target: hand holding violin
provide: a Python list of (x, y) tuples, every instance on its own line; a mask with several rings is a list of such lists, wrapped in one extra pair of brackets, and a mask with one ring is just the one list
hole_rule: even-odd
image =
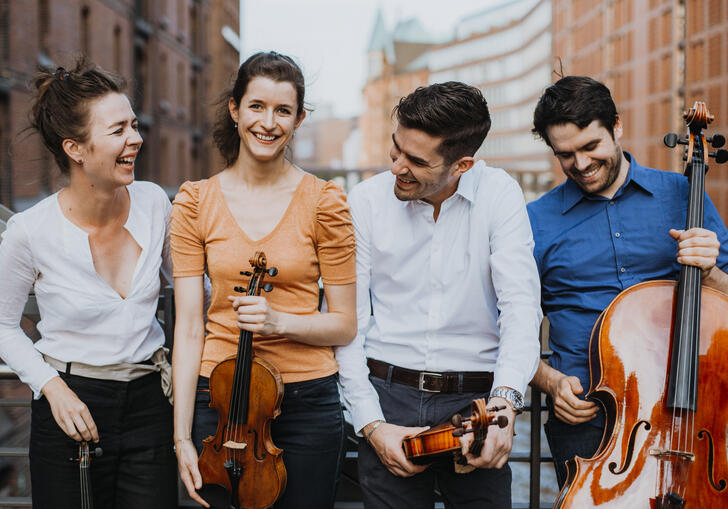
[(473, 455), (470, 451), (470, 445), (473, 439), (473, 434), (466, 434), (459, 438), (462, 445), (462, 453), (469, 464), (477, 468), (501, 468), (507, 461), (510, 455), (513, 439), (513, 430), (516, 414), (512, 407), (505, 399), (494, 397), (488, 401), (489, 408), (502, 408), (493, 413), (493, 417), (497, 420), (499, 416), (505, 416), (508, 420), (508, 424), (502, 428), (498, 426), (491, 426), (487, 434), (481, 451), (479, 455)]
[(255, 333), (264, 336), (283, 334), (283, 321), (285, 313), (281, 313), (272, 309), (266, 298), (261, 296), (229, 296), (228, 298), (237, 314), (237, 324), (240, 329)]
[(65, 434), (76, 441), (99, 442), (99, 437), (97, 427), (87, 407), (60, 377), (54, 377), (45, 384), (41, 390), (48, 401), (55, 421)]
[(424, 471), (428, 465), (417, 465), (408, 460), (402, 447), (402, 442), (405, 437), (415, 435), (428, 429), (427, 427), (406, 427), (382, 422), (370, 436), (369, 433), (374, 423), (370, 423), (365, 426), (362, 431), (365, 437), (369, 436), (369, 443), (374, 449), (383, 465), (393, 474), (402, 477), (409, 477)]

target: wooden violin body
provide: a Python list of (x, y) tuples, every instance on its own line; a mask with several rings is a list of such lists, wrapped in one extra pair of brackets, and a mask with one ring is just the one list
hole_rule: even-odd
[[(237, 356), (224, 360), (213, 369), (210, 378), (210, 407), (215, 408), (218, 414), (218, 427), (215, 435), (203, 440), (203, 449), (198, 461), (205, 495), (213, 504), (238, 509), (260, 509), (272, 506), (286, 487), (286, 472), (281, 455), (283, 451), (275, 446), (271, 437), (271, 421), (280, 414), (284, 385), (281, 377), (274, 365), (252, 353), (252, 332), (241, 330)], [(251, 277), (247, 290), (236, 286), (235, 291), (244, 291), (249, 295), (258, 295), (260, 288), (270, 292), (272, 285), (262, 283), (265, 273), (275, 277), (278, 271), (274, 268), (266, 268), (265, 253), (257, 252), (250, 261), (254, 271), (240, 273)]]
[[(495, 416), (495, 412), (503, 409), (503, 407), (486, 408), (486, 402), (483, 398), (474, 400), (471, 406), (471, 416), (465, 421), (458, 413), (453, 417), (450, 423), (444, 423), (417, 434), (403, 439), (403, 448), (408, 459), (414, 463), (422, 465), (431, 463), (438, 458), (450, 456), (461, 451), (459, 437), (466, 433), (474, 433), (474, 438), (470, 447), (470, 453), (479, 454), (487, 432), (487, 427), (491, 425), (497, 425), (502, 428), (508, 425), (508, 419), (504, 416)], [(468, 462), (460, 462), (465, 465)]]
[[(676, 288), (675, 281), (652, 281), (636, 285), (622, 292), (602, 314), (592, 335), (590, 367), (593, 391), (588, 396), (600, 400), (606, 411), (607, 428), (599, 452), (591, 459), (578, 458), (568, 463), (567, 481), (555, 504), (554, 508), (655, 509), (661, 507), (654, 501), (659, 462), (654, 453), (671, 449), (671, 440), (674, 436), (673, 412), (665, 403), (668, 387), (670, 344)], [(702, 288), (702, 299), (699, 358), (698, 400), (704, 402), (688, 418), (693, 420), (691, 441), (694, 455), (687, 472), (685, 508), (711, 508), (728, 507), (728, 463), (726, 456), (728, 423), (728, 296), (709, 288)], [(664, 505), (666, 509), (680, 505)]]

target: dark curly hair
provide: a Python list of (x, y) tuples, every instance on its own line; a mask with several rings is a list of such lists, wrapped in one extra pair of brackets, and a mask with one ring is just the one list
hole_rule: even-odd
[(593, 120), (598, 120), (613, 138), (613, 129), (616, 123), (618, 112), (609, 90), (605, 85), (589, 77), (581, 76), (566, 76), (547, 88), (539, 100), (535, 109), (532, 133), (538, 136), (551, 147), (546, 131), (549, 126), (572, 123), (581, 129), (586, 128)]
[(393, 110), (393, 115), (401, 126), (420, 130), (432, 136), (443, 138), (438, 148), (438, 152), (444, 159), (446, 165), (450, 165), (462, 157), (473, 156), (482, 144), (488, 133), (491, 126), (491, 119), (485, 98), (478, 88), (459, 82), (450, 81), (419, 88), (400, 100)]

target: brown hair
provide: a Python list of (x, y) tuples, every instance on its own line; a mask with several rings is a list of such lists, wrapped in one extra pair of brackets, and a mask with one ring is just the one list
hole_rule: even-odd
[(69, 71), (60, 66), (54, 71), (47, 69), (40, 69), (32, 81), (36, 91), (30, 114), (30, 127), (38, 131), (44, 144), (53, 155), (62, 173), (69, 173), (69, 159), (62, 146), (63, 140), (70, 139), (80, 142), (86, 141), (88, 135), (89, 113), (89, 103), (109, 93), (123, 93), (126, 86), (124, 79), (101, 69), (82, 56), (75, 64), (74, 68)]
[(266, 77), (277, 82), (290, 82), (296, 90), (297, 100), (296, 118), (300, 117), (304, 108), (305, 86), (303, 74), (299, 66), (288, 56), (272, 51), (270, 52), (259, 52), (249, 57), (239, 68), (236, 80), (231, 90), (225, 92), (219, 102), (219, 108), (213, 131), (213, 138), (227, 166), (232, 165), (238, 158), (240, 146), (240, 138), (235, 124), (230, 115), (228, 108), (228, 104), (230, 97), (239, 105), (250, 81), (257, 77)]

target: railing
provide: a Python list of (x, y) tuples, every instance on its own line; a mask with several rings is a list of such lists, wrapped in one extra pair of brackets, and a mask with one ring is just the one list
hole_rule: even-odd
[[(541, 464), (553, 461), (551, 456), (541, 456), (541, 414), (546, 408), (542, 401), (542, 395), (540, 391), (530, 388), (531, 396), (525, 407), (524, 414), (530, 414), (530, 449), (528, 453), (514, 452), (509, 459), (513, 463), (528, 463), (530, 468), (529, 491), (528, 503), (513, 503), (513, 509), (547, 509), (551, 504), (541, 505)], [(335, 508), (361, 508), (361, 496), (358, 485), (357, 461), (358, 439), (350, 425), (347, 425), (346, 455)], [(165, 332), (165, 343), (169, 349), (173, 346), (174, 305), (172, 287), (167, 287), (160, 298), (158, 308), (158, 317)], [(31, 497), (15, 496), (0, 496), (0, 508), (23, 507), (31, 507)], [(0, 461), (4, 458), (26, 458), (28, 454), (28, 447), (8, 447), (0, 445)], [(0, 398), (0, 408), (11, 407), (30, 407), (30, 400), (26, 398)], [(25, 315), (37, 321), (38, 313), (34, 297), (31, 296), (26, 306)], [(0, 380), (17, 380), (16, 376), (5, 364), (0, 364)], [(198, 507), (196, 503), (181, 496), (179, 507)], [(444, 507), (441, 501), (437, 501), (436, 507)], [(545, 352), (542, 357), (546, 359), (551, 352)]]

